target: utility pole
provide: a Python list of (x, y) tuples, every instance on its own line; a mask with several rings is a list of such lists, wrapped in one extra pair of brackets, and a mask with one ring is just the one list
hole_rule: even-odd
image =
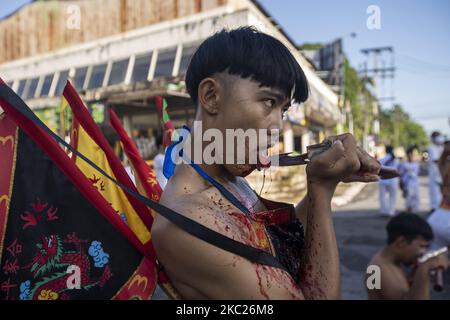
[[(371, 107), (371, 111), (373, 116), (372, 130), (372, 134), (377, 142), (380, 131), (379, 115), (380, 103), (382, 101), (390, 101), (395, 100), (394, 96), (380, 97), (379, 80), (386, 78), (395, 78), (394, 53), (394, 49), (390, 46), (380, 47), (362, 49), (361, 52), (368, 58), (370, 54), (373, 57), (372, 68), (367, 67), (368, 59), (364, 64), (365, 66), (363, 72), (366, 81), (371, 73), (373, 81), (373, 88), (375, 99), (371, 106), (367, 105), (368, 102), (366, 98), (365, 113), (365, 129), (366, 129), (366, 120), (368, 123), (368, 113), (366, 109)], [(380, 57), (384, 52), (390, 53), (391, 59), (390, 67), (379, 67)], [(366, 142), (365, 148), (368, 148), (366, 135), (364, 138)], [(365, 130), (365, 134), (368, 134), (368, 130)]]
[(340, 86), (339, 95), (339, 108), (343, 117), (344, 122), (348, 121), (348, 128), (350, 133), (353, 134), (353, 117), (349, 101), (344, 102), (345, 98), (345, 88), (346, 84), (345, 69), (346, 69), (345, 62), (345, 55), (343, 51), (343, 45), (344, 39), (348, 36), (354, 38), (358, 35), (354, 32), (352, 32), (341, 38), (342, 53), (341, 54), (339, 63), (340, 63), (339, 67), (340, 73), (340, 81), (339, 88)]

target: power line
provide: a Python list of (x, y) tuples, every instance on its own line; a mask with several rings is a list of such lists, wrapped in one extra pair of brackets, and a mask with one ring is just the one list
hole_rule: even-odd
[(399, 71), (403, 71), (408, 73), (423, 76), (428, 76), (438, 78), (449, 78), (450, 76), (450, 72), (439, 73), (439, 72), (427, 69), (425, 70), (419, 70), (413, 67), (401, 64), (397, 66)]
[(415, 61), (417, 63), (427, 65), (428, 67), (432, 67), (442, 69), (440, 70), (445, 69), (449, 71), (450, 71), (450, 66), (446, 65), (442, 65), (429, 62), (407, 55), (401, 54), (399, 54), (399, 57), (401, 57)]
[(432, 115), (428, 116), (414, 116), (412, 117), (413, 119), (422, 120), (440, 119), (444, 119), (444, 120), (450, 117), (449, 115)]
[(410, 63), (405, 61), (401, 61), (399, 64), (407, 67), (413, 69), (427, 72), (438, 73), (450, 74), (450, 70), (444, 69), (435, 69), (425, 66), (421, 66), (413, 64)]

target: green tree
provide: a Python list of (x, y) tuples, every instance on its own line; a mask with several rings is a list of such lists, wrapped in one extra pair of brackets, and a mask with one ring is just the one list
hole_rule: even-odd
[(401, 146), (405, 148), (415, 145), (420, 149), (424, 149), (428, 143), (428, 137), (426, 132), (421, 125), (413, 121), (407, 112), (398, 104), (396, 104), (390, 109), (380, 111), (380, 125), (381, 129), (380, 138), (383, 143), (392, 145), (396, 147)]
[(305, 43), (303, 44), (298, 46), (297, 48), (300, 50), (316, 50), (320, 49), (324, 47), (324, 44), (322, 43)]
[[(360, 77), (357, 71), (350, 64), (346, 57), (344, 60), (344, 105), (348, 102), (350, 103), (354, 126), (354, 135), (357, 141), (362, 141), (363, 136), (366, 128), (366, 135), (370, 132), (371, 125), (373, 121), (372, 104), (374, 100), (374, 96), (369, 92), (368, 87), (373, 81), (369, 78), (364, 78)], [(346, 124), (346, 128), (348, 131), (348, 124)]]

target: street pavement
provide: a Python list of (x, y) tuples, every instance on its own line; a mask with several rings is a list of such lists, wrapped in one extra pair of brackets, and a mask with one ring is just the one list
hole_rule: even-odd
[[(378, 185), (376, 183), (367, 185), (349, 204), (333, 210), (333, 217), (338, 244), (340, 255), (342, 299), (367, 299), (364, 279), (367, 266), (372, 256), (383, 247), (386, 241), (386, 234), (385, 227), (389, 218), (381, 216), (379, 212), (378, 195)], [(420, 185), (421, 205), (419, 214), (425, 218), (428, 213), (428, 200), (427, 177), (420, 177)], [(432, 290), (432, 299), (450, 299), (450, 272), (445, 273), (445, 290), (441, 293), (437, 293)], [(404, 210), (404, 202), (399, 189), (397, 196), (397, 212)]]

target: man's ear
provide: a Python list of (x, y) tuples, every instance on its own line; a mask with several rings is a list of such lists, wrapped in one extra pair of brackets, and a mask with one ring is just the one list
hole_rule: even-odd
[(201, 107), (205, 112), (212, 115), (217, 113), (219, 109), (219, 100), (221, 99), (223, 90), (218, 80), (211, 77), (209, 77), (202, 80), (199, 85), (198, 90), (198, 100)]

